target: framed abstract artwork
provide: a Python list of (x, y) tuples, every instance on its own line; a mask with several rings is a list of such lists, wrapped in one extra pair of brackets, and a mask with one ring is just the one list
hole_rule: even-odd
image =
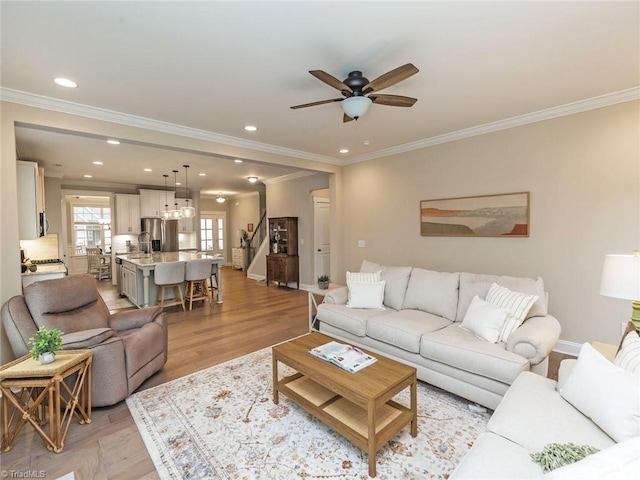
[(420, 201), (420, 228), (422, 236), (489, 237), (528, 237), (530, 231), (529, 216), (529, 192), (514, 193), (491, 195), (424, 200)]

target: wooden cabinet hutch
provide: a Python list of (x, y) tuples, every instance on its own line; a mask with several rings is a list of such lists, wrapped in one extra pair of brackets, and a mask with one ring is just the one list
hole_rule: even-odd
[(299, 287), (299, 268), (298, 245), (298, 217), (278, 217), (269, 219), (270, 252), (267, 256), (267, 274), (266, 283), (268, 287), (273, 281), (286, 285), (295, 282), (297, 290)]

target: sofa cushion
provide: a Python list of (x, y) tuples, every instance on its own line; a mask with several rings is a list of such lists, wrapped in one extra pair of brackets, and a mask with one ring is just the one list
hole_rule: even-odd
[(363, 259), (360, 271), (365, 272), (373, 273), (377, 271), (381, 271), (381, 280), (385, 280), (384, 305), (397, 310), (402, 309), (408, 282), (413, 267), (395, 266), (387, 267)]
[(456, 321), (462, 321), (470, 303), (474, 296), (478, 296), (483, 299), (485, 299), (491, 285), (494, 282), (511, 290), (528, 294), (533, 294), (539, 296), (538, 300), (533, 304), (526, 317), (543, 316), (547, 315), (547, 306), (546, 295), (544, 291), (544, 284), (542, 278), (533, 279), (529, 278), (478, 274), (462, 272), (460, 274), (458, 304)]
[(451, 322), (441, 317), (417, 310), (403, 310), (399, 312), (395, 312), (369, 319), (366, 326), (366, 330), (367, 336), (413, 353), (419, 353), (420, 349), (420, 340), (423, 333), (441, 329), (451, 324)]
[(611, 437), (620, 442), (635, 436), (640, 436), (640, 377), (610, 362), (586, 342), (581, 348), (576, 365), (560, 391), (563, 398), (569, 402), (583, 414), (590, 418)]
[(509, 312), (505, 309), (499, 307), (481, 299), (475, 295), (462, 323), (461, 327), (472, 332), (479, 337), (492, 343), (497, 343)]
[(508, 384), (512, 383), (520, 373), (529, 369), (529, 362), (521, 356), (506, 350), (504, 344), (493, 344), (478, 338), (472, 333), (461, 328), (459, 322), (442, 329), (422, 335), (421, 341), (420, 356), (469, 372)]
[(492, 480), (541, 479), (545, 478), (541, 467), (530, 459), (529, 452), (510, 440), (490, 432), (484, 432), (477, 437), (471, 449), (465, 456), (448, 480)]
[(318, 304), (317, 317), (322, 323), (328, 324), (357, 336), (362, 337), (366, 336), (366, 324), (368, 319), (381, 315), (385, 315), (389, 311), (366, 309), (352, 309), (344, 305), (333, 304), (327, 303)]
[(373, 283), (381, 281), (381, 270), (378, 270), (374, 272), (346, 272), (346, 280), (347, 284), (352, 281), (363, 283)]
[(59, 329), (64, 333), (70, 333), (78, 331), (99, 328), (108, 328), (109, 312), (103, 301), (98, 299), (99, 294), (96, 287), (95, 278), (91, 275), (83, 274), (33, 283), (24, 288), (24, 295), (25, 301), (36, 325)]
[(447, 318), (452, 321), (455, 321), (458, 299), (458, 293), (459, 273), (439, 272), (417, 268), (413, 268), (408, 284), (402, 309), (411, 309), (420, 310)]
[(634, 437), (588, 456), (578, 462), (556, 469), (544, 477), (549, 480), (610, 480), (637, 479), (640, 474), (640, 437)]
[(579, 445), (589, 445), (598, 449), (606, 448), (615, 442), (595, 424), (560, 396), (556, 390), (556, 382), (531, 372), (523, 372), (513, 383), (496, 409), (487, 426), (488, 430), (509, 439), (523, 447), (531, 453), (539, 452), (549, 443), (573, 443)]

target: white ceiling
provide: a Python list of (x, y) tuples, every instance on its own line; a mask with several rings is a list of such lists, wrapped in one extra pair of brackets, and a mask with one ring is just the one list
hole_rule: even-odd
[[(630, 89), (640, 86), (640, 2), (364, 2), (300, 1), (276, 2), (1, 2), (1, 81), (3, 98), (35, 95), (186, 127), (232, 139), (251, 148), (329, 162), (351, 162), (374, 157), (436, 137)], [(189, 187), (240, 193), (252, 189), (243, 181), (248, 174), (267, 179), (293, 172), (290, 168), (245, 162), (240, 169), (229, 160), (133, 145), (108, 149), (103, 140), (41, 130), (19, 129), (18, 144), (22, 157), (60, 165), (55, 172), (67, 179), (81, 178), (94, 159), (109, 159), (98, 173), (99, 181), (123, 181), (118, 175), (134, 162), (137, 167), (153, 161), (156, 166), (149, 184), (162, 185), (162, 174), (189, 162)], [(373, 104), (368, 113), (356, 122), (344, 123), (338, 102), (292, 111), (292, 105), (339, 97), (339, 92), (310, 75), (308, 70), (320, 69), (342, 80), (353, 70), (361, 70), (369, 80), (411, 61), (421, 72), (381, 92), (419, 98), (411, 109)], [(66, 90), (51, 82), (57, 75), (74, 79), (80, 87)], [(250, 134), (242, 129), (247, 124), (257, 125), (258, 131)], [(196, 170), (209, 167), (208, 177), (196, 177)], [(349, 154), (338, 154), (339, 148), (349, 148)]]

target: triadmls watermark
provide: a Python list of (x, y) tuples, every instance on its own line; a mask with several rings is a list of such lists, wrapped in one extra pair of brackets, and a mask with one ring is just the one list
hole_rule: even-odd
[(46, 478), (46, 472), (43, 470), (0, 470), (0, 477), (4, 479), (5, 478), (14, 479), (12, 478), (29, 479), (39, 479)]

